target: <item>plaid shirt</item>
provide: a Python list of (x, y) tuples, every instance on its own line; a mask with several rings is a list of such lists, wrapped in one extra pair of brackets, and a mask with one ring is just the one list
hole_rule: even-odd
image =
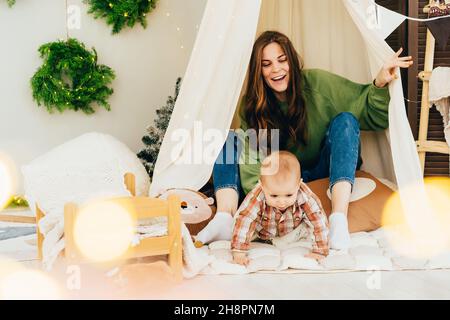
[(328, 221), (320, 201), (316, 195), (302, 182), (299, 189), (297, 199), (294, 205), (281, 212), (277, 209), (266, 204), (265, 197), (259, 182), (254, 189), (248, 194), (241, 205), (238, 210), (231, 242), (231, 246), (232, 250), (241, 251), (245, 251), (249, 249), (250, 243), (255, 231), (260, 239), (265, 240), (272, 239), (277, 236), (282, 236), (291, 232), (295, 229), (303, 222), (307, 224), (312, 228), (315, 241), (313, 245), (313, 252), (324, 255), (328, 255), (329, 250), (328, 245)]

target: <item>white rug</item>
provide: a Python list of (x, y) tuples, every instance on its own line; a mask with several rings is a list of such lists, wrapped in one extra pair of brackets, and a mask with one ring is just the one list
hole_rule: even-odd
[(35, 224), (31, 224), (7, 222), (0, 222), (0, 232), (4, 233), (8, 232), (8, 238), (0, 241), (0, 257), (7, 257), (19, 261), (28, 261), (37, 259), (36, 234), (35, 232), (31, 233), (31, 228), (35, 228)]
[[(311, 243), (306, 241), (286, 242), (273, 242), (278, 246), (255, 242), (252, 242), (249, 254), (250, 264), (246, 267), (232, 263), (232, 259), (229, 241), (218, 241), (199, 249), (193, 247), (190, 242), (189, 248), (194, 251), (184, 250), (184, 257), (194, 258), (194, 264), (198, 262), (204, 267), (198, 268), (196, 272), (190, 274), (188, 278), (198, 274), (245, 274), (257, 272), (266, 273), (323, 273), (346, 272), (356, 272), (374, 270), (392, 271), (399, 270), (419, 270), (450, 269), (450, 250), (432, 258), (424, 259), (416, 259), (398, 254), (393, 248), (388, 239), (388, 234), (391, 230), (382, 228), (373, 232), (363, 232), (351, 234), (352, 246), (347, 252), (330, 250), (330, 255), (319, 263), (312, 259), (303, 257), (311, 248)], [(36, 234), (30, 234), (0, 241), (0, 256), (12, 258), (17, 261), (31, 261), (37, 259)], [(12, 227), (35, 227), (31, 224), (0, 222), (0, 230)], [(206, 262), (200, 263), (200, 259)]]
[(353, 272), (377, 270), (384, 271), (407, 270), (417, 270), (450, 269), (450, 250), (430, 258), (413, 258), (397, 253), (388, 239), (388, 233), (394, 231), (381, 228), (375, 231), (355, 233), (351, 235), (352, 241), (351, 249), (344, 251), (337, 251), (331, 250), (330, 255), (320, 262), (303, 256), (311, 250), (311, 244), (305, 241), (299, 241), (279, 246), (262, 243), (252, 242), (249, 254), (250, 262), (247, 267), (233, 264), (229, 241), (219, 241), (199, 249), (214, 257), (213, 261), (200, 274), (243, 274), (257, 272), (288, 273), (319, 273), (342, 272)]

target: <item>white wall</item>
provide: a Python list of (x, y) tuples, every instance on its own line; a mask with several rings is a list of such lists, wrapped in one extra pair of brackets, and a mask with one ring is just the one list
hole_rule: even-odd
[[(0, 152), (12, 158), (18, 168), (54, 147), (86, 132), (95, 131), (111, 134), (129, 146), (133, 151), (137, 151), (143, 146), (140, 140), (145, 133), (146, 126), (152, 123), (155, 116), (155, 110), (165, 104), (168, 95), (172, 95), (176, 79), (184, 74), (206, 2), (206, 0), (159, 0), (156, 9), (147, 16), (148, 26), (145, 30), (139, 25), (113, 36), (110, 27), (102, 20), (95, 20), (92, 15), (87, 15), (87, 6), (80, 0), (68, 0), (68, 5), (77, 5), (81, 10), (81, 28), (77, 30), (69, 30), (69, 36), (79, 39), (89, 48), (95, 46), (99, 56), (99, 63), (108, 65), (117, 72), (113, 84), (114, 93), (109, 100), (112, 108), (110, 112), (98, 107), (93, 115), (70, 111), (62, 113), (49, 114), (43, 105), (38, 108), (32, 97), (30, 86), (30, 79), (42, 62), (38, 55), (37, 49), (42, 44), (64, 38), (66, 34), (65, 19), (65, 0), (18, 0), (13, 8), (9, 9), (5, 1), (0, 0)], [(23, 191), (20, 175), (18, 193)]]

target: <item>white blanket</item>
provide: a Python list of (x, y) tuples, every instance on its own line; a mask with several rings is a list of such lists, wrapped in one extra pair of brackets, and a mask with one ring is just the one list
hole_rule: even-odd
[(294, 232), (284, 237), (274, 240), (274, 245), (253, 242), (249, 251), (250, 264), (246, 267), (232, 263), (232, 259), (229, 241), (219, 241), (199, 249), (194, 247), (187, 234), (187, 229), (184, 228), (183, 238), (184, 250), (184, 277), (190, 278), (198, 274), (246, 274), (256, 272), (326, 272), (349, 271), (404, 270), (444, 269), (450, 269), (450, 250), (434, 257), (422, 258), (399, 254), (389, 239), (394, 238), (395, 228), (381, 228), (375, 231), (355, 233), (351, 235), (352, 241), (351, 249), (345, 251), (330, 251), (330, 255), (319, 263), (315, 260), (303, 257), (311, 250), (311, 241), (297, 240)]
[(57, 256), (65, 246), (63, 237), (64, 223), (64, 204), (71, 202), (79, 205), (93, 200), (106, 197), (125, 196), (131, 195), (124, 184), (124, 174), (128, 172), (133, 173), (136, 179), (136, 195), (148, 195), (149, 181), (147, 172), (134, 153), (124, 144), (109, 135), (94, 132), (85, 134), (59, 146), (33, 161), (29, 164), (22, 167), (25, 187), (25, 195), (30, 204), (30, 208), (34, 211), (37, 203), (46, 216), (40, 220), (39, 227), (44, 236), (43, 251), (43, 261), (45, 269), (50, 269)]
[[(320, 262), (304, 257), (312, 249), (312, 238), (304, 237), (305, 233), (301, 226), (287, 236), (273, 239), (273, 245), (252, 241), (248, 255), (250, 262), (248, 266), (233, 264), (229, 241), (217, 241), (201, 248), (196, 248), (192, 242), (191, 237), (187, 229), (183, 223), (182, 227), (183, 259), (184, 263), (183, 274), (184, 278), (191, 278), (197, 275), (205, 274), (209, 275), (228, 274), (245, 274), (257, 272), (267, 272), (278, 273), (282, 272), (311, 273), (320, 273), (366, 271), (416, 270), (437, 269), (450, 269), (450, 249), (433, 257), (417, 256), (412, 251), (400, 253), (394, 239), (401, 233), (398, 227), (384, 227), (372, 232), (360, 232), (351, 234), (352, 243), (350, 249), (345, 251), (330, 250), (330, 255)], [(163, 223), (153, 224), (153, 235), (167, 235), (167, 225)]]
[(444, 128), (444, 133), (447, 143), (450, 148), (450, 68), (438, 67), (433, 70), (430, 80), (430, 86), (429, 101), (431, 102), (430, 107), (434, 104), (436, 108), (441, 114), (443, 118)]

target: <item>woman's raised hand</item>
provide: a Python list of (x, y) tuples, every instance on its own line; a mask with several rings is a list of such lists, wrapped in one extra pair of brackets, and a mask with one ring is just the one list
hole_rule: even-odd
[(409, 68), (413, 63), (412, 56), (400, 57), (400, 55), (403, 51), (403, 48), (400, 48), (395, 54), (386, 61), (381, 69), (378, 74), (375, 80), (375, 85), (380, 88), (385, 86), (394, 80), (398, 78), (396, 71), (396, 67), (405, 68)]

